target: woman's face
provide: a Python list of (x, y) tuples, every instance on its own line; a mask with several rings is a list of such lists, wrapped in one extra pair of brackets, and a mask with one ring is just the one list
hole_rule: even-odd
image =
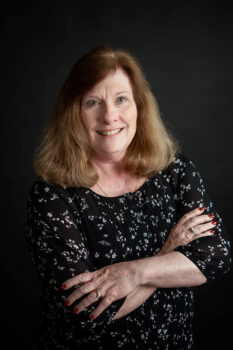
[(133, 97), (133, 94), (129, 78), (120, 67), (117, 71), (109, 75), (100, 82), (83, 97), (81, 105), (81, 116), (86, 129), (87, 130), (94, 153), (98, 155), (98, 157), (106, 159), (119, 159), (123, 157), (136, 132), (137, 112), (136, 104)]

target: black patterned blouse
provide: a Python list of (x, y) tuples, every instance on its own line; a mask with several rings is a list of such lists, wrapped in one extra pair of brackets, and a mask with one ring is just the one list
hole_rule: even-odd
[(191, 349), (193, 344), (192, 325), (194, 300), (192, 288), (159, 288), (138, 308), (126, 316), (117, 320), (112, 319), (126, 298), (115, 301), (98, 317), (91, 322), (87, 319), (98, 303), (93, 304), (79, 314), (71, 313), (75, 304), (70, 307), (64, 306), (64, 301), (72, 290), (65, 291), (60, 289), (61, 284), (70, 277), (86, 271), (93, 271), (107, 265), (154, 255), (161, 249), (171, 229), (184, 214), (195, 208), (204, 206), (206, 214), (213, 214), (218, 222), (214, 235), (195, 240), (189, 244), (175, 249), (190, 259), (210, 281), (227, 272), (231, 265), (230, 245), (224, 225), (207, 194), (200, 176), (193, 162), (184, 153), (178, 153), (171, 164), (164, 170), (149, 178), (137, 191), (114, 197), (104, 197), (87, 188), (63, 187), (56, 184), (48, 184), (38, 177), (31, 187), (28, 198), (28, 213), (26, 229), (26, 235), (32, 257), (39, 275), (42, 289), (39, 304), (42, 310), (36, 333), (35, 349), (57, 349), (68, 350), (89, 348), (94, 349), (140, 349), (147, 350), (162, 349)]

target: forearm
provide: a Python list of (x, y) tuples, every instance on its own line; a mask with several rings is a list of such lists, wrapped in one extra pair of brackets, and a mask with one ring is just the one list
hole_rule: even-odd
[[(128, 295), (125, 301), (114, 318), (114, 319), (118, 319), (124, 316), (125, 316), (134, 310), (138, 307), (144, 302), (153, 294), (156, 289), (156, 288), (153, 284), (149, 283), (148, 283), (144, 285), (139, 285), (133, 292)], [(167, 253), (173, 250), (175, 247), (173, 243), (170, 239), (167, 239), (160, 251), (157, 254), (157, 256), (160, 255)], [(137, 263), (139, 262), (140, 265), (140, 263), (138, 260)]]
[[(150, 297), (156, 289), (156, 287), (173, 287), (188, 286), (192, 282), (192, 285), (198, 285), (204, 283), (206, 279), (196, 266), (188, 259), (178, 252), (174, 252), (175, 256), (170, 254), (176, 247), (178, 244), (168, 237), (168, 238), (161, 249), (156, 256), (137, 260), (135, 266), (138, 268), (142, 278), (143, 284), (139, 286), (131, 293), (127, 297), (124, 303), (119, 310), (113, 319), (118, 319), (128, 314), (134, 310)], [(165, 259), (155, 259), (155, 258), (165, 257)], [(155, 269), (159, 270), (155, 275)], [(169, 264), (174, 264), (169, 268)], [(180, 281), (181, 285), (176, 285)], [(170, 283), (176, 284), (171, 286)], [(192, 274), (192, 281), (190, 279)], [(160, 278), (160, 281), (156, 281)], [(175, 268), (178, 263), (179, 265)]]
[(182, 254), (176, 251), (172, 251), (164, 254), (158, 254), (155, 256), (142, 259), (138, 260), (139, 264), (137, 266), (139, 269), (139, 274), (142, 285), (147, 285), (154, 286), (158, 288), (187, 287), (195, 286), (200, 285), (206, 282), (206, 278), (194, 263)]

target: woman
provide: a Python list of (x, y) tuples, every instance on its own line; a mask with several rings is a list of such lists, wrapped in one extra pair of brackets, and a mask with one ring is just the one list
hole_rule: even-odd
[(31, 188), (28, 199), (28, 218), (26, 231), (31, 253), (39, 274), (42, 290), (40, 302), (42, 313), (38, 327), (35, 349), (83, 349), (87, 347), (101, 349), (191, 349), (193, 342), (192, 329), (193, 307), (193, 293), (190, 287), (201, 285), (229, 271), (231, 260), (229, 243), (222, 220), (208, 197), (201, 178), (193, 162), (179, 150), (178, 144), (166, 129), (160, 117), (156, 101), (137, 59), (124, 50), (101, 47), (93, 50), (84, 56), (75, 64), (62, 88), (53, 114), (42, 134), (42, 139), (35, 156), (34, 168), (38, 176)]

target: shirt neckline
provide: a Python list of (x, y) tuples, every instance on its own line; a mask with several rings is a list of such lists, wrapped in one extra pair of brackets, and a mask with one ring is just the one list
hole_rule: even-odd
[(115, 199), (127, 197), (131, 196), (135, 196), (137, 192), (143, 190), (144, 187), (150, 182), (151, 178), (149, 176), (145, 181), (136, 191), (132, 192), (127, 192), (121, 195), (115, 196), (105, 196), (101, 195), (98, 193), (94, 191), (89, 188), (84, 188), (87, 190), (94, 194), (94, 195), (104, 199)]

